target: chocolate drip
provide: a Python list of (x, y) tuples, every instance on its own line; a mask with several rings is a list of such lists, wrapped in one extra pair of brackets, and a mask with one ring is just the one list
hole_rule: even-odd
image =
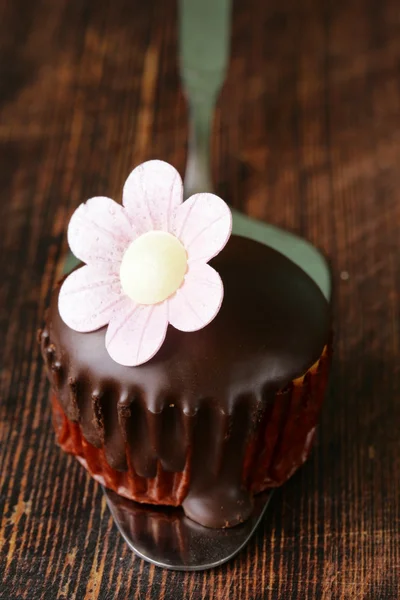
[(45, 330), (40, 335), (43, 354), (53, 386), (68, 418), (77, 421), (85, 439), (96, 448), (103, 448), (108, 465), (121, 473), (131, 469), (137, 474), (134, 497), (158, 500), (162, 489), (166, 503), (182, 499), (185, 512), (199, 523), (214, 527), (236, 524), (248, 516), (252, 506), (251, 491), (258, 491), (254, 481), (275, 485), (300, 464), (316, 423), (320, 403), (305, 394), (306, 386), (292, 385), (292, 380), (302, 375), (318, 360), (329, 337), (330, 325), (329, 308), (320, 291), (304, 272), (280, 254), (258, 243), (242, 238), (232, 237), (226, 249), (212, 262), (224, 281), (225, 297), (220, 313), (210, 325), (195, 333), (182, 333), (169, 326), (164, 346), (151, 361), (137, 368), (122, 367), (109, 357), (104, 344), (105, 328), (88, 334), (76, 333), (63, 323), (58, 313), (58, 287), (54, 292)]
[(77, 394), (80, 416), (80, 425), (84, 436), (88, 442), (94, 446), (99, 448), (103, 445), (105, 436), (104, 429), (104, 423), (99, 417), (101, 409), (98, 404), (98, 397), (99, 393), (96, 386), (93, 390), (89, 381), (82, 377), (77, 377)]
[(69, 400), (67, 403), (69, 410), (69, 418), (73, 421), (79, 421), (80, 416), (78, 403), (77, 396), (77, 383), (75, 378), (69, 376), (68, 380), (69, 394)]
[(123, 471), (127, 469), (127, 465), (125, 441), (121, 433), (118, 406), (118, 396), (112, 388), (105, 388), (102, 393), (92, 394), (94, 411), (97, 423), (103, 430), (105, 455), (110, 466), (118, 470)]
[[(172, 403), (166, 405), (163, 411), (162, 416), (161, 430), (159, 434), (158, 453), (159, 459), (164, 470), (174, 472), (183, 471), (186, 460), (188, 440), (185, 435), (185, 420), (188, 418)], [(170, 444), (170, 438), (180, 440), (181, 444)]]
[(131, 415), (127, 424), (126, 437), (128, 441), (128, 450), (131, 464), (132, 464), (136, 473), (142, 477), (151, 478), (155, 477), (157, 472), (157, 462), (155, 449), (151, 442), (149, 423), (151, 428), (151, 416), (157, 421), (159, 414), (150, 415), (143, 407), (141, 401), (135, 400), (131, 405)]
[(244, 520), (250, 515), (252, 508), (252, 496), (244, 485), (242, 474), (245, 450), (250, 429), (252, 403), (246, 398), (238, 398), (231, 414), (223, 413), (214, 407), (205, 405), (199, 412), (196, 424), (193, 442), (194, 455), (192, 467), (197, 476), (190, 488), (189, 492), (183, 503), (183, 507), (187, 516), (198, 522), (210, 527), (232, 526)]

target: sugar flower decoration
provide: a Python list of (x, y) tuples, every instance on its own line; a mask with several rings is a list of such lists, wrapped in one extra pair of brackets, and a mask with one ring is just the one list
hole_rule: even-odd
[(90, 332), (108, 325), (105, 340), (107, 351), (114, 361), (127, 366), (139, 365), (151, 359), (163, 344), (169, 324), (182, 331), (189, 332), (203, 328), (212, 321), (220, 309), (223, 298), (223, 286), (220, 276), (207, 262), (222, 250), (230, 237), (232, 225), (231, 211), (223, 200), (211, 193), (197, 193), (184, 202), (182, 181), (177, 171), (165, 161), (153, 160), (142, 164), (133, 170), (126, 181), (123, 190), (122, 206), (108, 197), (95, 197), (80, 205), (71, 217), (68, 229), (68, 241), (73, 254), (86, 264), (69, 275), (62, 285), (59, 296), (59, 311), (62, 319), (69, 327), (79, 332)]

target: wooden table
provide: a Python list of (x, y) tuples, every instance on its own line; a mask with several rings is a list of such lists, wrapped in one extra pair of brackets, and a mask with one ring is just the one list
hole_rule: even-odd
[(231, 67), (216, 115), (213, 145), (215, 182), (218, 194), (253, 216), (285, 227), (308, 237), (331, 257), (335, 278), (336, 347), (331, 389), (325, 405), (317, 448), (310, 462), (274, 495), (268, 516), (251, 543), (233, 562), (211, 572), (187, 574), (162, 571), (134, 557), (116, 531), (99, 488), (78, 463), (55, 447), (48, 402), (48, 386), (35, 337), (66, 249), (65, 228), (72, 210), (86, 198), (103, 193), (119, 199), (123, 181), (133, 166), (150, 157), (166, 158), (184, 172), (188, 116), (176, 69), (176, 5), (169, 0), (114, 0), (110, 2), (51, 0), (1, 2), (0, 125), (1, 255), (0, 360), (2, 367), (0, 418), (0, 598), (5, 600), (174, 599), (335, 599), (396, 600), (400, 598), (399, 500), (400, 484), (400, 367), (399, 363), (400, 205), (400, 16), (398, 0), (248, 0), (235, 3)]

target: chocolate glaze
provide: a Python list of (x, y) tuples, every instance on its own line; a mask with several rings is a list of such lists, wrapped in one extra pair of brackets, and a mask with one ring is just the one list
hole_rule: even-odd
[(97, 448), (103, 447), (109, 466), (122, 472), (132, 465), (136, 473), (145, 478), (155, 478), (160, 465), (165, 472), (180, 472), (189, 467), (190, 476), (183, 490), (183, 507), (187, 515), (202, 524), (213, 527), (232, 525), (248, 517), (252, 507), (252, 498), (242, 476), (245, 451), (250, 438), (271, 411), (275, 394), (303, 374), (318, 360), (330, 335), (330, 311), (327, 303), (317, 286), (299, 267), (274, 250), (248, 239), (232, 236), (226, 248), (211, 263), (220, 274), (224, 283), (225, 295), (221, 310), (212, 323), (200, 331), (186, 334), (169, 327), (164, 345), (152, 360), (140, 367), (125, 367), (113, 362), (105, 348), (105, 328), (88, 334), (78, 333), (67, 327), (60, 318), (57, 306), (59, 287), (53, 293), (45, 330), (42, 335), (42, 348), (57, 395), (69, 420), (79, 422), (84, 438)]

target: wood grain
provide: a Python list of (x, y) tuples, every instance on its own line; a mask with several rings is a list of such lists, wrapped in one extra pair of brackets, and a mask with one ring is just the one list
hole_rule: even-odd
[(2, 195), (0, 207), (0, 363), (2, 367), (0, 417), (0, 598), (6, 600), (223, 599), (397, 600), (400, 596), (400, 439), (399, 261), (400, 185), (400, 16), (398, 0), (251, 0), (235, 2), (231, 66), (218, 107), (213, 141), (215, 181), (219, 194), (250, 214), (299, 232), (324, 249), (332, 261), (335, 276), (336, 354), (331, 389), (324, 411), (317, 448), (308, 464), (275, 494), (268, 516), (254, 539), (235, 561), (214, 571), (189, 575), (158, 570), (133, 556), (115, 530), (98, 486), (72, 458), (62, 454), (54, 443), (48, 400), (48, 388), (35, 337), (66, 248), (65, 227), (74, 206), (97, 193), (119, 198), (123, 180), (134, 165), (150, 156), (163, 158), (184, 170), (187, 133), (187, 112), (176, 68), (176, 5), (169, 0), (114, 0), (110, 2), (51, 0), (0, 2), (0, 187)]

